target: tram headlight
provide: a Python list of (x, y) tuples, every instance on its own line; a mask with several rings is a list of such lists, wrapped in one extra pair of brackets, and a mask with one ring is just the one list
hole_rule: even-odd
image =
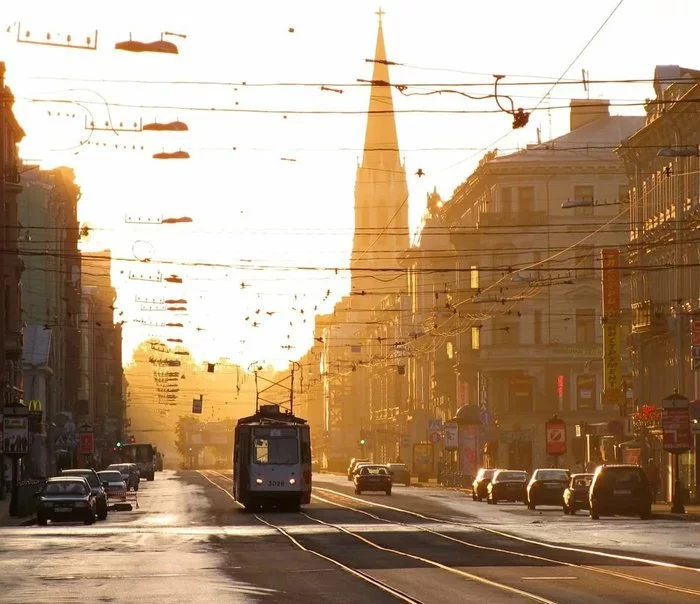
[(256, 484), (261, 485), (263, 484), (263, 479), (259, 477), (257, 478), (256, 479)]
[(296, 484), (296, 479), (293, 477), (289, 479), (289, 484), (292, 485)]

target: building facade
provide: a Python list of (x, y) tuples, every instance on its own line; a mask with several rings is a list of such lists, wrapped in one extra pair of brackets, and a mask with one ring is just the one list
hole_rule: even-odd
[(35, 475), (49, 475), (55, 471), (56, 464), (55, 453), (58, 434), (50, 428), (60, 424), (67, 414), (73, 414), (78, 395), (79, 372), (78, 368), (79, 352), (78, 322), (80, 311), (80, 256), (78, 248), (79, 230), (76, 208), (80, 193), (71, 168), (57, 168), (46, 172), (35, 168), (26, 168), (22, 176), (23, 189), (18, 199), (20, 230), (20, 246), (24, 263), (22, 279), (23, 300), (22, 313), (24, 328), (24, 353), (23, 364), (25, 401), (32, 407), (41, 411), (41, 424), (32, 435), (31, 465)]
[[(697, 149), (700, 138), (700, 118), (693, 109), (700, 94), (700, 72), (672, 65), (656, 67), (654, 88), (657, 98), (647, 106), (645, 125), (617, 150), (627, 167), (630, 189), (629, 242), (628, 264), (631, 275), (632, 330), (630, 341), (638, 406), (660, 409), (664, 398), (676, 391), (692, 400), (700, 398), (700, 360), (692, 361), (691, 327), (693, 320), (700, 321), (700, 247), (696, 241), (700, 229), (700, 154)], [(666, 498), (671, 496), (668, 486), (674, 479), (670, 455), (663, 452), (660, 427), (656, 424), (637, 441), (645, 457), (656, 457), (666, 469), (664, 480)], [(689, 497), (698, 500), (699, 473), (696, 430), (695, 450), (682, 454), (680, 460), (681, 482)]]

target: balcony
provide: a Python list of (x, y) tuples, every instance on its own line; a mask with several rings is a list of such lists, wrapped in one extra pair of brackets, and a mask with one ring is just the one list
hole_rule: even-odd
[(668, 325), (667, 318), (669, 315), (668, 305), (653, 302), (649, 300), (640, 302), (632, 303), (632, 333), (642, 333), (653, 332), (659, 334), (668, 331)]

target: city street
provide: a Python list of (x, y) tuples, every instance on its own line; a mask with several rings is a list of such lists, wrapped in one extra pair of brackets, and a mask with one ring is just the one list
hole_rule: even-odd
[(572, 518), (553, 507), (529, 512), (522, 504), (485, 505), (449, 489), (395, 487), (391, 498), (381, 493), (356, 497), (344, 476), (316, 475), (312, 503), (299, 513), (244, 513), (231, 497), (231, 471), (216, 470), (157, 473), (155, 482), (141, 483), (138, 511), (110, 513), (106, 521), (87, 527), (77, 524), (0, 527), (0, 602), (72, 602), (80, 592), (89, 601), (248, 602), (438, 602), (467, 600), (558, 602), (692, 602), (700, 598), (700, 523), (628, 518), (606, 518), (593, 522), (584, 511)]

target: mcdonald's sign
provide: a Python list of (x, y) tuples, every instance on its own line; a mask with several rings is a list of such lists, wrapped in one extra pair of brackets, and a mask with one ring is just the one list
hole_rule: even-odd
[(31, 399), (28, 404), (28, 413), (43, 413), (43, 406), (41, 400), (37, 399)]

